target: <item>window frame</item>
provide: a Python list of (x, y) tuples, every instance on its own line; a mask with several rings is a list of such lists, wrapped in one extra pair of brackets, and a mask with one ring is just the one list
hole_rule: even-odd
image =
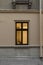
[[(29, 45), (29, 20), (15, 20), (15, 45)], [(21, 31), (22, 32), (21, 35), (21, 39), (22, 43), (21, 44), (17, 44), (17, 31)], [(23, 31), (27, 31), (27, 43), (25, 44), (23, 44)], [(21, 23), (21, 25), (22, 29), (17, 29), (16, 26), (17, 23)], [(27, 29), (23, 29), (23, 23), (27, 23)]]

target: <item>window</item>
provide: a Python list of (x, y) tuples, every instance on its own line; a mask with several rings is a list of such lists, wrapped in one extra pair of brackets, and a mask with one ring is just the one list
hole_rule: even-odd
[(20, 9), (22, 8), (25, 9), (31, 9), (32, 4), (33, 3), (28, 0), (12, 0), (12, 8), (14, 9), (18, 8), (17, 9), (21, 8)]
[(29, 23), (27, 22), (16, 22), (16, 45), (28, 45), (28, 29), (29, 25), (28, 27)]

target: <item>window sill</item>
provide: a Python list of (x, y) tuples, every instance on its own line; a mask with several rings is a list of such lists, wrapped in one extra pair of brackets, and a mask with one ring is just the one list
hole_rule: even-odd
[(0, 48), (40, 48), (40, 46), (38, 45), (2, 45), (4, 46), (0, 46)]

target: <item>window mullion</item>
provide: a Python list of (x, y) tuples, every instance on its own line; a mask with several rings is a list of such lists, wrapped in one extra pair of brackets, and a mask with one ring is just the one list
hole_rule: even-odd
[[(27, 43), (27, 45), (29, 41), (28, 40), (29, 40), (28, 33), (29, 35), (29, 30), (27, 30)], [(27, 28), (29, 28), (29, 23), (27, 23)]]
[(23, 36), (22, 34), (24, 33), (22, 31), (23, 25), (22, 21), (21, 23), (21, 46), (23, 43), (23, 38), (22, 40)]

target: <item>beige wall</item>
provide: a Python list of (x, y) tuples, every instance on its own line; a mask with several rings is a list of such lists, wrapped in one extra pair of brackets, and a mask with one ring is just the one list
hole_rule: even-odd
[(40, 35), (39, 30), (40, 32), (39, 27), (40, 29), (39, 25), (40, 21), (39, 23), (39, 14), (37, 13), (32, 14), (28, 13), (0, 13), (0, 45), (14, 45), (15, 43), (15, 21), (13, 20), (30, 20), (29, 25), (29, 44), (32, 45), (39, 45), (40, 39)]

